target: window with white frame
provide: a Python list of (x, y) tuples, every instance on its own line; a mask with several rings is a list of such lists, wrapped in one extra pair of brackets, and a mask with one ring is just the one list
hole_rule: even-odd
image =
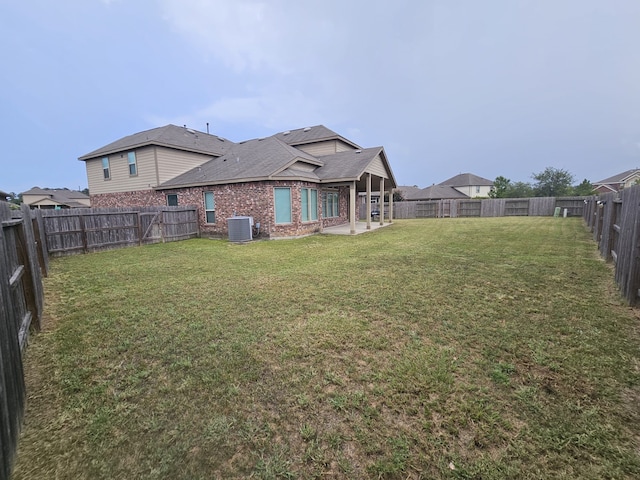
[(338, 192), (332, 192), (324, 192), (323, 197), (323, 214), (324, 218), (339, 217), (339, 196)]
[(204, 203), (205, 211), (206, 223), (211, 224), (215, 223), (215, 205), (214, 196), (213, 192), (204, 192)]
[(276, 187), (274, 190), (275, 212), (275, 224), (284, 224), (292, 222), (291, 195), (291, 188)]
[(110, 168), (109, 161), (108, 157), (103, 157), (102, 160), (102, 164), (103, 176), (104, 180), (109, 180), (110, 178)]
[(313, 221), (318, 219), (318, 198), (316, 189), (302, 188), (301, 191), (301, 220), (304, 222)]
[(128, 161), (129, 175), (132, 176), (136, 176), (137, 174), (137, 165), (136, 156), (135, 152), (128, 152)]

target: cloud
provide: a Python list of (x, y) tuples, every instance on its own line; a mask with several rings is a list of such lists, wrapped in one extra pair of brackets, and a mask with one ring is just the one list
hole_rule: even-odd
[[(163, 17), (173, 31), (188, 41), (190, 46), (212, 56), (237, 73), (262, 74), (302, 77), (335, 84), (334, 78), (361, 80), (364, 72), (376, 70), (379, 78), (387, 75), (386, 68), (396, 66), (403, 68), (393, 70), (395, 76), (409, 76), (423, 66), (421, 50), (424, 46), (424, 30), (430, 28), (421, 22), (429, 17), (429, 9), (410, 2), (399, 2), (399, 6), (392, 6), (385, 2), (347, 2), (332, 0), (309, 0), (301, 3), (284, 0), (271, 0), (267, 3), (254, 0), (237, 0), (232, 2), (224, 0), (163, 0), (162, 7)], [(377, 80), (374, 75), (369, 80)]]
[(225, 122), (249, 122), (269, 127), (290, 128), (315, 122), (342, 127), (342, 122), (355, 117), (374, 119), (384, 111), (389, 115), (399, 115), (403, 108), (419, 106), (424, 98), (424, 79), (428, 63), (424, 48), (430, 37), (423, 32), (429, 29), (431, 11), (427, 2), (423, 5), (401, 0), (395, 4), (379, 1), (363, 1), (312, 0), (297, 2), (286, 0), (271, 0), (267, 3), (257, 0), (216, 1), (194, 0), (162, 0), (163, 18), (173, 32), (193, 49), (213, 61), (210, 66), (213, 77), (225, 77), (226, 81), (239, 79), (235, 94), (228, 92), (221, 99), (213, 89), (209, 106), (188, 115), (195, 118), (224, 117)]
[(283, 19), (277, 12), (278, 1), (274, 2), (275, 8), (263, 2), (241, 0), (232, 2), (224, 1), (184, 0), (164, 0), (163, 5), (163, 17), (176, 32), (186, 37), (194, 47), (203, 50), (216, 57), (236, 72), (253, 71), (265, 69), (286, 73), (291, 71), (286, 58), (281, 54), (285, 39)]
[(256, 125), (272, 133), (282, 130), (326, 122), (327, 116), (322, 111), (322, 106), (300, 92), (281, 93), (263, 92), (254, 96), (223, 97), (200, 109), (173, 117), (150, 115), (145, 116), (148, 122), (155, 125), (161, 125), (169, 123), (180, 125), (201, 126), (209, 122), (212, 128), (212, 132), (224, 136), (226, 132), (250, 125)]

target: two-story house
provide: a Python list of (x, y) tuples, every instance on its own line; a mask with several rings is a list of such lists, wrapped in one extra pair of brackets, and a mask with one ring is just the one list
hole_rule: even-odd
[(471, 173), (462, 173), (444, 181), (439, 184), (440, 186), (451, 187), (470, 198), (488, 198), (493, 185), (493, 181), (480, 177)]
[(324, 227), (351, 223), (351, 231), (355, 232), (357, 192), (392, 191), (396, 183), (383, 147), (364, 148), (321, 125), (282, 132), (271, 136), (236, 143), (224, 138), (183, 127), (168, 125), (125, 137), (80, 157), (85, 162), (92, 207), (150, 206), (155, 205), (197, 205), (199, 212), (200, 229), (204, 234), (228, 235), (227, 219), (236, 215), (251, 216), (267, 237), (297, 236), (321, 231)]

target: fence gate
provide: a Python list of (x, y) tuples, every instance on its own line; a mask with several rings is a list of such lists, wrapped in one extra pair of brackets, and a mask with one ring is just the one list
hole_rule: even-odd
[(142, 233), (140, 237), (141, 238), (140, 242), (143, 243), (147, 240), (162, 238), (162, 210), (157, 212), (139, 212), (140, 222), (140, 230)]

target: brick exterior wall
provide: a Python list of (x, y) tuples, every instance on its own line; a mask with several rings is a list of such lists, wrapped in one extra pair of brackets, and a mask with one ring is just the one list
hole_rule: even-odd
[[(322, 219), (322, 188), (316, 184), (304, 182), (263, 181), (256, 182), (184, 188), (158, 191), (150, 190), (91, 195), (91, 205), (95, 208), (105, 208), (135, 206), (158, 206), (167, 205), (166, 195), (175, 193), (178, 198), (178, 205), (193, 205), (197, 207), (201, 234), (205, 236), (228, 237), (227, 218), (237, 215), (254, 217), (254, 225), (260, 222), (260, 237), (265, 238), (296, 237), (320, 232), (322, 228), (348, 223), (349, 187), (339, 187), (339, 217)], [(291, 187), (292, 211), (292, 224), (275, 224), (274, 187)], [(301, 188), (313, 188), (318, 190), (318, 221), (301, 222)], [(213, 192), (215, 206), (215, 223), (207, 224), (204, 206), (204, 192)]]

